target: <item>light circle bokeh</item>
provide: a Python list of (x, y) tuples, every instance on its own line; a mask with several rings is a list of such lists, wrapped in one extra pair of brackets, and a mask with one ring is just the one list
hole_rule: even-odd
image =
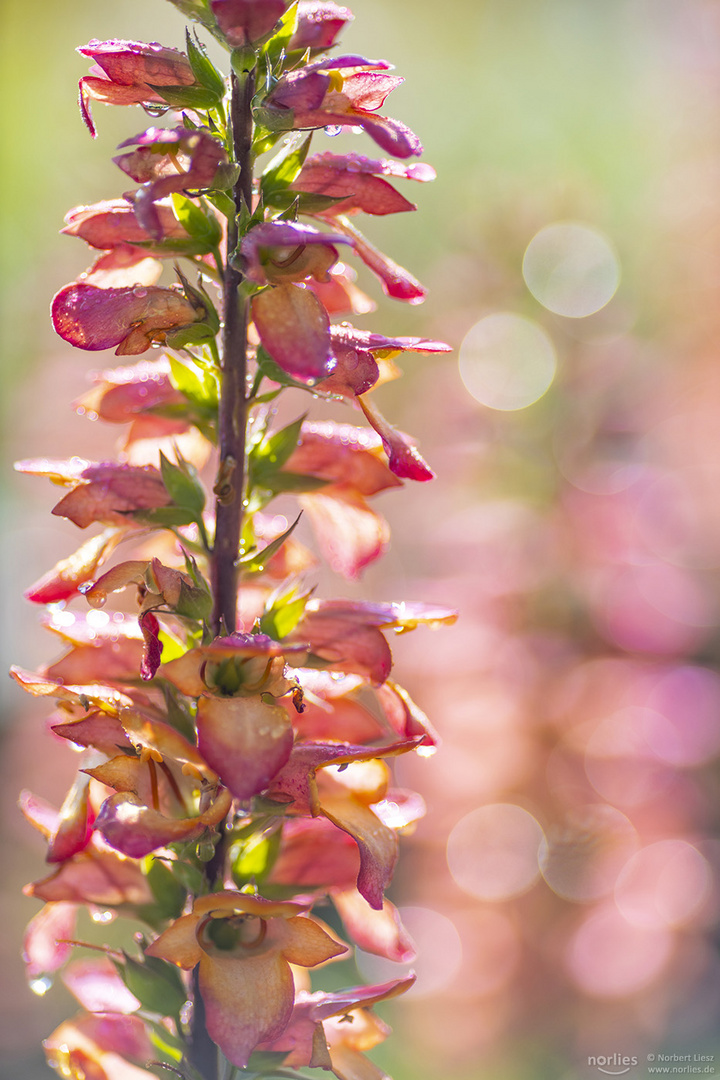
[(529, 319), (511, 312), (499, 312), (484, 317), (472, 326), (462, 342), (459, 353), (459, 371), (465, 387), (476, 401), (497, 411), (513, 411), (525, 408), (537, 401), (550, 387), (557, 369), (557, 357), (552, 341), (540, 325)]
[(610, 241), (604, 234), (589, 226), (578, 222), (558, 222), (544, 227), (531, 240), (525, 252), (522, 267), (523, 276), (530, 293), (549, 311), (568, 318), (583, 318), (602, 310), (612, 298), (620, 283), (621, 271), (619, 259)]
[(474, 809), (464, 816), (453, 828), (448, 838), (446, 854), (448, 866), (455, 881), (461, 889), (478, 899), (489, 901), (500, 901), (522, 894), (532, 887), (539, 875), (538, 853), (544, 838), (543, 828), (531, 813), (519, 806), (507, 803), (496, 803)]

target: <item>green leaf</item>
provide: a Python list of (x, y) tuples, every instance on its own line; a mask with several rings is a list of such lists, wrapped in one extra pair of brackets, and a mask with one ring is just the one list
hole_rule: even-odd
[(252, 153), (256, 157), (265, 153), (274, 147), (284, 134), (283, 130), (274, 132), (262, 124), (257, 124), (252, 145)]
[(207, 195), (208, 200), (229, 220), (233, 219), (236, 213), (236, 209), (233, 199), (223, 191), (215, 190)]
[(211, 251), (218, 246), (222, 237), (222, 231), (215, 215), (204, 210), (201, 200), (200, 205), (179, 193), (173, 193), (172, 199), (175, 216), (179, 222), (194, 241), (202, 247), (203, 252)]
[(279, 208), (285, 213), (294, 207), (297, 213), (310, 214), (315, 214), (329, 209), (334, 205), (343, 201), (347, 196), (336, 197), (314, 193), (300, 192), (289, 190), (276, 190), (267, 193), (266, 202), (274, 207)]
[(251, 574), (263, 571), (267, 562), (283, 545), (292, 533), (298, 524), (302, 515), (298, 514), (296, 519), (289, 528), (259, 551), (254, 552), (239, 561), (239, 565), (243, 574)]
[(202, 872), (195, 866), (187, 862), (180, 860), (174, 860), (169, 863), (169, 867), (174, 877), (190, 892), (196, 895), (201, 895), (203, 892), (204, 880)]
[(297, 595), (296, 588), (292, 587), (284, 592), (271, 598), (259, 623), (261, 632), (266, 634), (275, 640), (280, 641), (293, 631), (302, 617), (313, 590)]
[(167, 919), (176, 919), (181, 915), (187, 893), (186, 889), (176, 879), (163, 861), (148, 855), (143, 862), (143, 867), (147, 881), (162, 915)]
[(124, 952), (124, 962), (117, 961), (113, 962), (124, 983), (140, 1002), (143, 1008), (162, 1016), (178, 1017), (187, 997), (179, 972), (173, 965), (154, 957), (145, 957), (144, 962), (136, 961)]
[(294, 129), (294, 110), (286, 108), (259, 106), (253, 110), (253, 117), (256, 124), (265, 128), (269, 134), (284, 133)]
[(219, 400), (219, 388), (217, 375), (214, 369), (197, 364), (184, 362), (175, 357), (169, 356), (171, 384), (203, 413), (215, 418)]
[(195, 110), (204, 110), (217, 108), (222, 100), (223, 94), (219, 94), (202, 86), (182, 85), (171, 86), (165, 85), (155, 85), (147, 83), (147, 85), (169, 104), (174, 107), (180, 109), (189, 108)]
[(270, 1051), (254, 1051), (248, 1062), (247, 1069), (253, 1073), (266, 1073), (280, 1065), (287, 1056), (287, 1051), (276, 1052)]
[(253, 881), (260, 883), (268, 876), (274, 865), (280, 850), (281, 830), (276, 828), (268, 835), (256, 834), (243, 841), (238, 842), (231, 850), (232, 867), (231, 871), (234, 882), (240, 888)]
[(160, 527), (178, 527), (192, 524), (196, 522), (196, 515), (194, 511), (184, 507), (169, 506), (140, 511), (134, 511), (132, 516), (135, 520)]
[(152, 253), (163, 254), (167, 256), (192, 257), (206, 253), (208, 249), (207, 244), (193, 239), (170, 238), (159, 241), (134, 241), (133, 246), (141, 247)]
[(195, 41), (190, 33), (189, 28), (186, 28), (186, 42), (188, 58), (195, 78), (204, 88), (210, 91), (220, 98), (224, 96), (226, 89), (224, 79), (211, 62), (204, 46), (195, 35)]
[(165, 700), (165, 709), (167, 722), (194, 744), (196, 737), (195, 727), (191, 715), (179, 700), (179, 693), (173, 685), (164, 681), (162, 688)]
[(194, 512), (195, 519), (201, 515), (205, 505), (206, 498), (204, 489), (198, 478), (194, 469), (187, 461), (177, 465), (173, 463), (160, 451), (160, 466), (163, 482), (174, 503), (181, 508), (186, 508)]
[(195, 346), (200, 345), (215, 337), (217, 331), (213, 329), (205, 323), (197, 322), (175, 332), (168, 334), (166, 340), (169, 347), (175, 349), (179, 349), (184, 348), (189, 345)]
[(261, 178), (261, 188), (267, 202), (276, 192), (285, 191), (298, 175), (306, 159), (311, 143), (312, 135), (306, 137), (298, 144), (297, 138), (292, 139), (272, 160), (263, 171)]
[(329, 481), (312, 476), (287, 472), (278, 472), (274, 476), (264, 479), (259, 486), (275, 495), (283, 493), (292, 493), (297, 494), (310, 493), (320, 490), (328, 485)]
[(264, 477), (271, 476), (287, 462), (296, 448), (300, 437), (302, 425), (307, 415), (306, 413), (295, 421), (264, 439), (253, 448), (251, 461), (254, 481), (261, 482)]
[(293, 3), (282, 16), (275, 34), (268, 40), (263, 49), (264, 54), (274, 67), (283, 52), (287, 51), (288, 45), (297, 28), (298, 16), (298, 3)]

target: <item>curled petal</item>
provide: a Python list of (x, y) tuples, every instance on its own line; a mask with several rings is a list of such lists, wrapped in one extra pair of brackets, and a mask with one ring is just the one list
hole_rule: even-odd
[(198, 914), (186, 914), (177, 919), (145, 949), (147, 955), (160, 958), (175, 964), (185, 970), (191, 970), (200, 960), (203, 953), (197, 941), (196, 932), (198, 921)]
[(70, 284), (55, 295), (52, 304), (52, 316), (54, 327), (59, 336), (76, 347), (93, 351), (117, 346), (116, 355), (134, 355), (146, 351), (153, 342), (164, 341), (167, 333), (192, 324), (203, 316), (176, 289), (157, 286), (140, 286), (104, 289), (94, 285), (79, 282)]
[(328, 376), (335, 366), (331, 345), (329, 317), (324, 307), (311, 291), (289, 284), (283, 284), (263, 291), (252, 298), (252, 317), (263, 346), (278, 365), (292, 377), (304, 382), (313, 383)]
[(127, 525), (134, 512), (166, 506), (172, 501), (158, 469), (152, 466), (134, 466), (111, 463), (90, 464), (80, 472), (80, 483), (53, 508), (52, 514), (70, 519), (79, 527), (84, 528), (94, 522)]
[(203, 757), (237, 798), (246, 799), (263, 791), (273, 777), (288, 759), (292, 747), (293, 733), (288, 714), (281, 707), (267, 704), (259, 697), (222, 698), (203, 695), (199, 698), (197, 718), (198, 748)]
[(346, 217), (339, 217), (333, 221), (334, 226), (354, 241), (354, 251), (379, 279), (385, 293), (390, 297), (415, 305), (423, 302), (428, 292), (417, 279), (405, 269), (392, 260), (372, 244), (367, 239)]
[(107, 560), (125, 534), (124, 529), (113, 527), (104, 530), (96, 536), (85, 542), (74, 554), (59, 562), (46, 574), (26, 590), (25, 597), (36, 603), (51, 604), (70, 599), (79, 594), (79, 587), (91, 579), (100, 565)]
[(81, 1013), (72, 1020), (62, 1023), (43, 1043), (49, 1064), (69, 1077), (83, 1077), (87, 1080), (143, 1080), (148, 1070), (134, 1066), (128, 1059), (144, 1063), (148, 1062), (155, 1056), (145, 1025), (138, 1017), (114, 1013), (96, 1015)]
[(102, 906), (116, 906), (123, 903), (144, 904), (153, 902), (153, 896), (139, 865), (108, 849), (102, 850), (91, 847), (63, 863), (55, 873), (44, 879), (25, 887), (25, 894), (48, 901), (64, 901), (95, 904)]
[(89, 777), (80, 771), (77, 776), (64, 801), (60, 811), (58, 826), (50, 842), (46, 858), (49, 863), (63, 862), (85, 848), (90, 838), (92, 823), (89, 813), (88, 797)]
[(357, 881), (358, 890), (372, 908), (379, 910), (383, 907), (383, 892), (391, 880), (398, 856), (398, 841), (396, 833), (381, 822), (371, 809), (350, 797), (324, 797), (322, 803), (322, 813), (339, 828), (348, 833), (356, 841), (360, 854), (360, 869)]
[(380, 378), (380, 370), (377, 362), (371, 352), (361, 349), (357, 349), (336, 340), (334, 332), (335, 328), (331, 326), (331, 336), (333, 340), (333, 351), (336, 361), (335, 369), (329, 378), (322, 380), (318, 388), (327, 393), (338, 395), (348, 398), (352, 398), (366, 392), (378, 383)]
[(361, 408), (372, 427), (377, 431), (381, 438), (388, 457), (389, 466), (393, 473), (400, 477), (418, 481), (426, 481), (434, 479), (435, 475), (409, 437), (392, 426), (374, 405), (365, 396), (358, 399)]
[[(103, 803), (94, 826), (112, 847), (123, 854), (135, 859), (140, 859), (154, 851), (171, 843), (190, 841), (200, 836), (207, 825), (201, 818), (169, 818), (158, 811), (144, 805), (140, 796), (123, 792), (112, 796)], [(224, 801), (225, 810), (229, 809), (229, 801)]]
[(150, 611), (144, 611), (139, 618), (139, 624), (144, 640), (144, 646), (140, 669), (140, 673), (143, 680), (151, 680), (160, 666), (162, 657), (163, 645), (159, 638), (160, 627), (156, 616)]
[[(79, 237), (92, 247), (107, 251), (120, 245), (130, 245), (150, 242), (151, 236), (138, 222), (131, 203), (124, 199), (113, 199), (76, 207), (70, 210), (64, 219), (66, 224), (61, 233)], [(174, 238), (188, 240), (188, 233), (178, 221), (169, 202), (155, 206), (162, 229), (162, 239)]]
[(279, 925), (279, 947), (282, 954), (289, 963), (306, 967), (314, 967), (349, 951), (347, 946), (331, 937), (314, 919), (303, 916), (296, 916), (285, 921)]
[(355, 889), (355, 884), (359, 870), (359, 854), (357, 846), (349, 835), (339, 830), (326, 818), (300, 818), (288, 818), (283, 828), (281, 851), (269, 877), (273, 883), (324, 890), (334, 887)]
[(307, 611), (293, 635), (292, 640), (309, 642), (311, 651), (326, 660), (331, 669), (348, 673), (354, 673), (367, 677), (378, 686), (388, 677), (392, 666), (392, 655), (388, 644), (381, 632), (375, 626), (361, 625), (355, 618), (345, 618), (339, 610), (336, 616), (331, 609), (317, 608)]
[(332, 333), (334, 344), (343, 344), (368, 351), (375, 355), (380, 356), (408, 351), (433, 354), (438, 353), (448, 353), (453, 351), (451, 346), (444, 342), (414, 337), (390, 337), (357, 328), (346, 322), (332, 328)]
[(132, 745), (119, 719), (100, 712), (91, 712), (88, 716), (71, 722), (53, 725), (52, 729), (55, 734), (83, 747), (92, 747), (109, 756), (115, 755), (118, 749), (132, 751)]

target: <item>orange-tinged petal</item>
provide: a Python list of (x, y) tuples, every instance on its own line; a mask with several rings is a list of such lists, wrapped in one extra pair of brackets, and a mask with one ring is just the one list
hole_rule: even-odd
[(60, 810), (58, 826), (50, 842), (46, 858), (49, 863), (63, 862), (84, 848), (87, 844), (90, 837), (92, 822), (89, 818), (88, 798), (89, 776), (81, 772), (77, 776), (66, 797)]
[(107, 799), (102, 806), (95, 823), (95, 827), (113, 848), (133, 858), (141, 858), (160, 848), (172, 843), (189, 841), (200, 836), (206, 827), (204, 820), (198, 817), (170, 818), (145, 804), (141, 798), (130, 792), (121, 792)]
[(355, 944), (365, 951), (384, 957), (395, 962), (408, 963), (416, 957), (416, 950), (413, 942), (403, 925), (398, 911), (392, 903), (386, 899), (381, 910), (371, 908), (357, 890), (353, 889), (333, 890), (333, 901), (342, 919), (347, 932)]
[(110, 527), (84, 543), (80, 548), (67, 558), (59, 562), (46, 574), (26, 590), (25, 597), (33, 602), (45, 604), (67, 600), (78, 594), (80, 585), (91, 579), (96, 570), (110, 555), (125, 533), (124, 528)]
[(192, 970), (204, 954), (197, 941), (195, 933), (198, 921), (198, 915), (194, 913), (182, 916), (176, 920), (154, 941), (145, 950), (147, 955), (161, 958), (177, 965), (185, 970)]
[(235, 698), (223, 698), (204, 695), (199, 698), (197, 715), (198, 747), (203, 757), (237, 798), (245, 799), (261, 792), (289, 758), (293, 739), (292, 727), (287, 712), (281, 707), (267, 704), (258, 696)]
[(302, 916), (297, 916), (286, 921), (282, 926), (280, 950), (288, 962), (305, 967), (314, 967), (331, 959), (342, 955), (348, 951), (348, 947), (334, 939), (313, 919)]
[(332, 370), (333, 360), (328, 313), (312, 291), (290, 284), (284, 284), (263, 290), (252, 299), (252, 317), (263, 346), (279, 366), (294, 378), (313, 383), (328, 376)]
[(357, 883), (358, 889), (372, 907), (381, 911), (383, 904), (383, 892), (391, 880), (398, 855), (398, 840), (394, 831), (385, 826), (370, 809), (355, 799), (331, 796), (323, 799), (321, 812), (339, 828), (351, 835), (358, 845), (361, 865)]
[(239, 960), (234, 958), (218, 959), (203, 954), (200, 960), (200, 991), (204, 1001), (208, 1033), (232, 1064), (244, 1069), (253, 1050), (260, 1042), (278, 1037), (286, 1027), (292, 1013), (294, 998), (294, 985), (291, 970), (286, 960), (275, 951)]
[(266, 919), (279, 917), (288, 919), (298, 915), (304, 910), (303, 906), (296, 903), (271, 901), (259, 896), (228, 890), (199, 897), (195, 902), (193, 911), (195, 915), (201, 915), (216, 911), (223, 911), (253, 915)]

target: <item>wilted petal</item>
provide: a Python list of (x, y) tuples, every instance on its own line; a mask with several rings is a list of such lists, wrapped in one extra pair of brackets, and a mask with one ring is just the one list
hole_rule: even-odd
[(268, 35), (287, 9), (289, 0), (211, 0), (211, 7), (220, 28), (230, 45), (236, 47), (255, 42)]
[(300, 0), (298, 8), (298, 24), (289, 45), (290, 50), (320, 49), (325, 50), (332, 46), (343, 27), (355, 17), (347, 7), (341, 6), (329, 0)]
[(151, 680), (160, 666), (162, 657), (163, 645), (159, 638), (160, 627), (157, 619), (153, 612), (145, 611), (138, 618), (144, 641), (144, 646), (140, 668), (140, 673), (143, 680)]
[(390, 529), (385, 519), (370, 507), (364, 497), (353, 490), (337, 487), (300, 496), (300, 504), (309, 516), (320, 548), (331, 569), (350, 580), (356, 580), (365, 568), (379, 558), (387, 549), (390, 539)]
[(409, 437), (394, 427), (365, 396), (358, 399), (361, 408), (372, 427), (377, 431), (381, 438), (388, 457), (389, 466), (393, 473), (401, 477), (418, 481), (427, 481), (433, 479), (435, 475), (423, 458)]
[(388, 680), (382, 687), (378, 688), (377, 693), (385, 715), (392, 727), (399, 734), (408, 737), (419, 737), (423, 745), (433, 747), (439, 745), (439, 738), (425, 713), (418, 706), (401, 686)]
[(294, 378), (311, 384), (330, 374), (335, 364), (331, 346), (329, 317), (324, 307), (311, 291), (291, 284), (284, 284), (264, 290), (252, 298), (252, 318), (263, 346), (279, 366)]
[(356, 945), (365, 951), (399, 963), (408, 963), (416, 957), (416, 950), (412, 940), (403, 926), (399, 913), (392, 903), (385, 898), (382, 908), (378, 910), (370, 907), (357, 890), (353, 889), (333, 890), (333, 901), (342, 919), (345, 929)]
[(281, 707), (267, 704), (259, 697), (222, 698), (203, 695), (199, 698), (197, 715), (198, 747), (203, 757), (237, 798), (246, 799), (263, 791), (273, 777), (288, 759), (292, 746), (293, 732), (287, 712)]
[(125, 530), (114, 526), (105, 530), (84, 543), (74, 554), (59, 562), (46, 574), (25, 591), (25, 598), (37, 603), (51, 604), (70, 599), (79, 594), (79, 587), (91, 579), (100, 565), (106, 561), (125, 534)]
[(67, 942), (74, 937), (78, 906), (72, 902), (46, 903), (27, 925), (23, 941), (23, 958), (26, 965), (27, 978), (31, 980), (56, 971), (63, 966), (71, 954), (72, 946)]
[(138, 354), (147, 350), (153, 342), (164, 342), (167, 332), (187, 326), (204, 316), (204, 311), (198, 312), (177, 289), (157, 286), (140, 286), (106, 289), (80, 282), (68, 285), (57, 293), (52, 302), (52, 316), (54, 327), (59, 336), (76, 347), (93, 351), (117, 346), (116, 355)]
[(132, 699), (114, 688), (99, 684), (76, 686), (68, 686), (13, 665), (10, 669), (10, 675), (24, 690), (34, 696), (51, 697), (77, 705), (86, 710), (93, 706), (116, 715), (119, 708), (124, 705), (132, 705)]

